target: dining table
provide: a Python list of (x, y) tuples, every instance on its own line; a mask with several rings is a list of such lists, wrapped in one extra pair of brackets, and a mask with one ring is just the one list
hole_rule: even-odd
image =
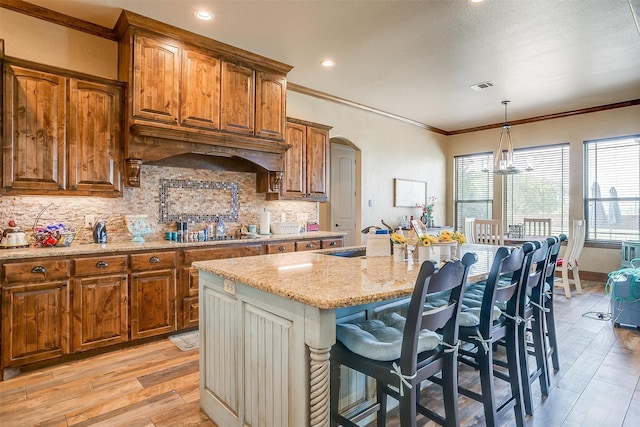
[[(200, 311), (200, 400), (203, 411), (218, 425), (329, 426), (329, 358), (331, 347), (336, 341), (336, 324), (347, 319), (370, 315), (381, 307), (410, 297), (420, 265), (412, 259), (396, 261), (392, 256), (367, 257), (363, 246), (304, 252), (298, 252), (194, 262), (193, 266), (199, 269)], [(460, 258), (467, 252), (477, 253), (478, 261), (469, 271), (468, 282), (475, 282), (487, 277), (495, 254), (500, 246), (492, 245), (464, 244), (456, 248), (455, 257)], [(347, 394), (356, 396), (363, 391), (356, 386)]]

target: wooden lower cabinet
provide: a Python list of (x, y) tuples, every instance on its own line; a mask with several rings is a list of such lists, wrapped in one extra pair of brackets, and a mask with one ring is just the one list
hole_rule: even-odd
[(70, 334), (69, 319), (70, 292), (67, 279), (37, 283), (28, 283), (3, 286), (2, 291), (2, 366), (20, 366), (35, 362), (56, 358), (69, 353), (69, 338)]
[(132, 270), (131, 277), (131, 340), (138, 339), (171, 332), (177, 330), (176, 317), (176, 284), (175, 251), (167, 252), (136, 254), (130, 256)]
[(69, 320), (70, 298), (69, 280), (70, 276), (70, 266), (68, 260), (33, 260), (2, 265), (3, 278), (2, 283), (2, 367), (23, 365), (59, 357), (70, 352), (70, 324)]
[(128, 341), (129, 337), (128, 294), (128, 272), (127, 255), (84, 258), (74, 260), (75, 276), (73, 283), (73, 322), (72, 326), (73, 336), (73, 352), (84, 351)]

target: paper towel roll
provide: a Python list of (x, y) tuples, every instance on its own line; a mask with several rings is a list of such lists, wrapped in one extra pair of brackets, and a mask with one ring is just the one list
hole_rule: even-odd
[(260, 226), (259, 233), (264, 235), (266, 234), (270, 234), (270, 212), (268, 212), (265, 207), (262, 213), (261, 211), (260, 220)]

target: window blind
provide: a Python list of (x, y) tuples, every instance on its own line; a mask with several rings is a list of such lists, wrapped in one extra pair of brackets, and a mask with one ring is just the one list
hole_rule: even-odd
[(488, 219), (492, 218), (493, 194), (493, 174), (482, 171), (483, 165), (493, 165), (493, 153), (481, 153), (472, 155), (458, 156), (454, 157), (454, 166), (455, 172), (454, 189), (455, 229), (460, 230), (464, 230), (464, 218), (473, 218)]
[[(525, 218), (551, 218), (551, 234), (555, 235), (568, 232), (569, 194), (569, 143), (551, 145), (515, 150), (515, 166), (521, 170), (521, 174), (509, 175), (504, 176), (503, 199), (503, 217), (505, 221), (505, 226), (522, 224)], [(534, 170), (526, 171), (527, 166), (531, 166)]]
[(640, 199), (640, 135), (586, 141), (584, 143), (584, 210), (587, 227), (585, 240), (602, 241), (640, 240), (640, 217), (639, 213)]

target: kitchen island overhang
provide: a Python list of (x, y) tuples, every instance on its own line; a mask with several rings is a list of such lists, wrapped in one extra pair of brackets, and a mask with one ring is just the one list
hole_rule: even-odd
[[(329, 426), (329, 359), (331, 346), (335, 343), (336, 312), (341, 309), (408, 297), (412, 292), (418, 268), (416, 263), (396, 262), (390, 257), (347, 257), (331, 256), (326, 250), (197, 262), (192, 265), (200, 270), (200, 393), (202, 410), (217, 424), (227, 426)], [(470, 272), (470, 280), (475, 280), (488, 272), (480, 265)], [(487, 254), (479, 254), (479, 263), (487, 264), (492, 249), (483, 249)], [(330, 252), (348, 251), (354, 248), (340, 248)]]

